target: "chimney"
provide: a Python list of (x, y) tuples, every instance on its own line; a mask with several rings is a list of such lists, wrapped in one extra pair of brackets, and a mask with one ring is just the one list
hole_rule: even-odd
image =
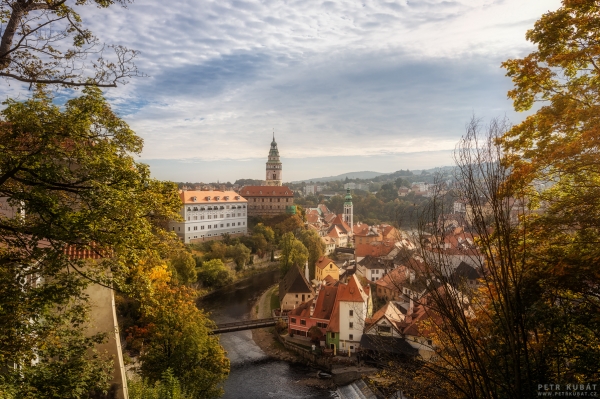
[(315, 307), (314, 300), (310, 307), (310, 317), (312, 317), (315, 309)]
[(412, 315), (413, 311), (414, 305), (412, 297), (412, 294), (409, 294), (409, 307), (407, 311), (407, 315)]
[(306, 261), (305, 268), (305, 277), (308, 282), (310, 282), (310, 275), (308, 265), (308, 261)]

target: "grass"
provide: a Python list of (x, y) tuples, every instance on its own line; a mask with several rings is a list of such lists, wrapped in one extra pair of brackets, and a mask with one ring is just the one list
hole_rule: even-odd
[(270, 301), (270, 310), (272, 310), (280, 307), (280, 301), (279, 303), (278, 293), (276, 289), (274, 289), (271, 294)]

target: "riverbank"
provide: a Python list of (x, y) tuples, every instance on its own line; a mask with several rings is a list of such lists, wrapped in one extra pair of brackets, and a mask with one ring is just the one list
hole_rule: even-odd
[[(272, 326), (271, 328), (252, 329), (252, 339), (261, 350), (268, 356), (272, 358), (292, 363), (307, 364), (307, 361), (284, 347), (273, 335), (277, 333)], [(267, 289), (258, 299), (252, 309), (251, 315), (252, 319), (273, 317), (271, 314), (273, 301), (272, 296), (278, 292), (278, 283)], [(335, 389), (336, 387), (331, 380), (324, 380), (316, 377), (317, 370), (315, 368), (315, 377), (311, 378), (299, 379), (296, 383), (324, 389)]]

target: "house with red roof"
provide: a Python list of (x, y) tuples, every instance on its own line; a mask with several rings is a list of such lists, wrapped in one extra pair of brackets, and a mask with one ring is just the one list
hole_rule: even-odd
[(327, 328), (326, 343), (328, 349), (333, 349), (335, 353), (339, 352), (344, 353), (355, 353), (360, 344), (365, 324), (365, 320), (372, 314), (372, 302), (369, 287), (362, 287), (356, 275), (352, 275), (348, 280), (348, 284), (338, 284), (338, 288), (335, 306), (333, 310), (329, 324)]
[(334, 261), (325, 256), (321, 256), (317, 261), (315, 265), (315, 280), (321, 281), (325, 280), (326, 276), (331, 276), (334, 280), (339, 280), (340, 273), (340, 269), (334, 262)]

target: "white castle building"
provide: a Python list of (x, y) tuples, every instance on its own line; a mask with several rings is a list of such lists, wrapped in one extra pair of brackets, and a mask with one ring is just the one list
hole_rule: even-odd
[(187, 243), (191, 243), (200, 241), (220, 239), (223, 234), (227, 233), (233, 236), (247, 233), (247, 200), (234, 191), (179, 191), (180, 197), (183, 204), (180, 213), (184, 221), (169, 221), (168, 229), (176, 233), (180, 239)]

